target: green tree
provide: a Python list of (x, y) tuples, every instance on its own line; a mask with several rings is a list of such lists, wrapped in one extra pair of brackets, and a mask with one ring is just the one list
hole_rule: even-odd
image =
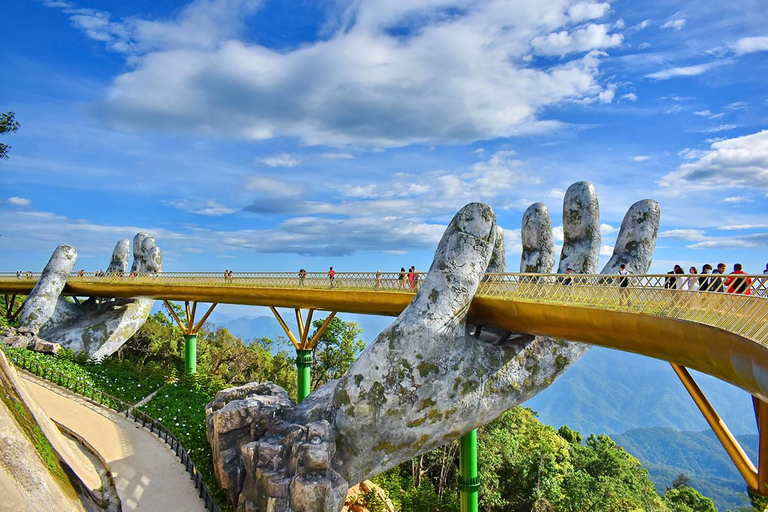
[(669, 510), (673, 512), (717, 512), (714, 503), (710, 498), (706, 497), (695, 489), (686, 485), (681, 487), (674, 487), (666, 490), (663, 499)]
[[(0, 113), (0, 134), (15, 132), (19, 129), (20, 125), (14, 118), (15, 114), (11, 111)], [(11, 147), (0, 142), (0, 158), (8, 158), (8, 151)]]
[[(344, 321), (335, 316), (320, 337), (313, 352), (312, 381), (312, 390), (331, 380), (340, 378), (344, 373), (354, 362), (357, 356), (365, 347), (364, 341), (359, 338), (362, 330), (357, 323)], [(320, 319), (313, 322), (314, 331), (310, 337), (310, 340), (326, 320)]]

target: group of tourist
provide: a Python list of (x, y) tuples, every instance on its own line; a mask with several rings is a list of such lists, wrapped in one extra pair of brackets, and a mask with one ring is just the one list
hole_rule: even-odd
[(19, 279), (26, 275), (27, 279), (31, 279), (33, 275), (32, 271), (28, 271), (25, 273), (24, 271), (20, 271), (20, 270), (16, 272), (16, 278)]
[(404, 267), (402, 267), (398, 276), (398, 289), (405, 289), (406, 285), (406, 278), (408, 285), (413, 291), (417, 290), (419, 285), (419, 274), (414, 265), (408, 269), (407, 274)]
[[(753, 279), (739, 276), (748, 274), (743, 269), (742, 263), (733, 264), (733, 271), (725, 277), (727, 267), (725, 263), (719, 263), (715, 269), (709, 264), (703, 264), (701, 274), (694, 265), (689, 268), (687, 277), (676, 277), (687, 273), (680, 265), (675, 265), (673, 270), (669, 272), (664, 284), (665, 288), (694, 291), (696, 290), (725, 293), (752, 294)], [(757, 293), (762, 296), (765, 292), (765, 288), (760, 288)], [(768, 263), (763, 273), (768, 275)]]

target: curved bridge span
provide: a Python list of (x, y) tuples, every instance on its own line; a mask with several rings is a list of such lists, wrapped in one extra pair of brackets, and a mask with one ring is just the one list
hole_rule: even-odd
[[(645, 355), (698, 370), (730, 383), (768, 403), (768, 283), (762, 275), (741, 277), (749, 281), (748, 294), (726, 293), (669, 287), (668, 275), (632, 275), (627, 287), (620, 287), (619, 277), (602, 275), (572, 275), (569, 285), (563, 274), (486, 274), (470, 306), (467, 319), (472, 324), (577, 341)], [(154, 275), (123, 276), (71, 275), (63, 292), (69, 296), (129, 298), (145, 297), (163, 300), (267, 306), (391, 316), (398, 316), (412, 299), (414, 292), (408, 279), (400, 279), (400, 273), (337, 273), (332, 283), (326, 274), (308, 273), (302, 279), (295, 273), (241, 273), (229, 278), (210, 273), (165, 273)], [(31, 291), (38, 276), (0, 274), (0, 293), (25, 294)], [(687, 281), (687, 276), (677, 276), (678, 281)]]

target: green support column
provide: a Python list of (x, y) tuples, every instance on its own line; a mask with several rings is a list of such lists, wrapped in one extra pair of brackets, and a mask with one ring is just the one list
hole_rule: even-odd
[(477, 469), (477, 430), (473, 430), (460, 438), (460, 472), (458, 481), (460, 493), (460, 508), (461, 512), (478, 512), (478, 494), (480, 486), (480, 482)]
[(305, 350), (297, 349), (296, 365), (297, 367), (297, 380), (298, 386), (297, 397), (299, 404), (311, 391), (311, 377), (312, 355), (312, 350)]
[(185, 344), (185, 374), (190, 375), (196, 374), (196, 350), (197, 334), (184, 334)]

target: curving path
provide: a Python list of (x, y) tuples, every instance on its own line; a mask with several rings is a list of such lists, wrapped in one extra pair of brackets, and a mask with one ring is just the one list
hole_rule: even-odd
[(86, 439), (104, 458), (111, 468), (124, 511), (168, 512), (205, 510), (190, 479), (169, 447), (149, 432), (111, 410), (91, 403), (70, 392), (23, 372), (19, 372), (23, 378), (25, 387), (37, 403), (50, 418), (66, 426)]

